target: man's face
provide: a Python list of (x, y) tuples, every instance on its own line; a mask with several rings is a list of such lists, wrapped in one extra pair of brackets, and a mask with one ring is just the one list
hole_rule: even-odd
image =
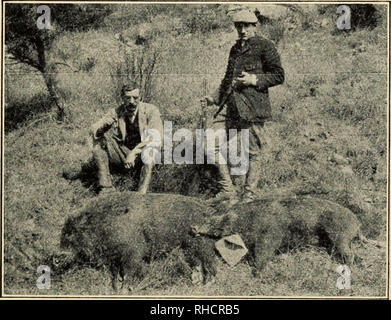
[(136, 90), (129, 91), (125, 91), (122, 97), (124, 105), (128, 111), (134, 111), (139, 103), (140, 102), (139, 91), (138, 89), (134, 89)]
[(243, 22), (236, 22), (235, 25), (236, 31), (237, 29), (238, 35), (240, 40), (247, 40), (255, 36), (256, 30), (256, 24), (249, 23)]

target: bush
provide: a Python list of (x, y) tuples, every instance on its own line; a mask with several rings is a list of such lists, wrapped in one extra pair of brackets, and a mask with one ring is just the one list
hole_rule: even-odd
[(265, 24), (260, 26), (259, 28), (261, 32), (262, 35), (271, 40), (277, 45), (283, 37), (284, 36), (285, 28), (282, 18), (277, 20), (274, 20), (270, 23)]
[(121, 54), (120, 60), (113, 67), (110, 73), (115, 91), (115, 95), (119, 98), (123, 84), (130, 83), (139, 88), (142, 100), (145, 102), (150, 102), (154, 92), (154, 74), (159, 58), (159, 49), (149, 45), (148, 40), (145, 40), (148, 42), (138, 45), (119, 44), (119, 50)]
[(182, 21), (184, 28), (184, 33), (208, 33), (215, 30), (226, 27), (227, 25), (231, 23), (228, 17), (223, 10), (219, 10), (219, 5), (209, 6), (211, 5), (204, 5), (197, 8), (196, 13), (192, 12), (188, 14), (183, 16)]

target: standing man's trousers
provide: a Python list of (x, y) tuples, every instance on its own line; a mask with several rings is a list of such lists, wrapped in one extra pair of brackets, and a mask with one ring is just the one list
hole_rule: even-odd
[[(262, 158), (262, 149), (265, 142), (265, 122), (251, 122), (238, 118), (234, 119), (227, 116), (226, 108), (213, 120), (213, 113), (217, 110), (214, 108), (209, 106), (206, 127), (215, 130), (224, 130), (227, 138), (227, 157), (220, 153), (221, 147), (219, 139), (215, 139), (215, 160), (220, 172), (221, 178), (220, 183), (223, 189), (232, 187), (232, 183), (231, 176), (233, 172), (232, 168), (240, 166), (239, 165), (230, 163), (229, 153), (234, 151), (229, 149), (229, 146), (236, 138), (237, 142), (237, 153), (239, 157), (242, 152), (245, 152), (244, 157), (247, 161), (246, 168), (241, 175), (246, 177), (245, 184), (245, 188), (249, 191), (254, 192), (257, 188), (260, 176), (259, 175), (259, 168)], [(244, 146), (242, 143), (242, 137), (245, 138), (243, 134), (243, 129), (248, 129), (248, 142), (244, 141)], [(220, 157), (225, 158), (225, 164), (219, 162)], [(228, 129), (236, 129), (236, 131), (231, 131), (231, 135)]]

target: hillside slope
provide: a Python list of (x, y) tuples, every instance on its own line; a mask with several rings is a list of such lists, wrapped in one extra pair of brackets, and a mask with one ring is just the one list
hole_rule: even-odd
[[(300, 19), (289, 11), (272, 25), (266, 25), (259, 31), (276, 40), (286, 74), (286, 83), (270, 90), (274, 120), (268, 125), (260, 185), (260, 192), (312, 194), (334, 200), (352, 210), (362, 222), (365, 236), (382, 241), (386, 240), (387, 202), (387, 34), (385, 21), (374, 29), (360, 29), (353, 32), (335, 32), (333, 20), (312, 10), (308, 19), (315, 22), (309, 26), (297, 24), (295, 29), (287, 29), (282, 21)], [(6, 95), (5, 180), (5, 288), (7, 294), (111, 294), (106, 272), (89, 269), (72, 269), (63, 275), (53, 275), (51, 290), (43, 292), (35, 288), (37, 266), (47, 263), (47, 259), (59, 250), (60, 231), (67, 216), (87, 199), (96, 196), (93, 182), (76, 180), (71, 182), (62, 178), (63, 169), (89, 159), (91, 150), (88, 129), (109, 107), (116, 104), (115, 88), (110, 73), (112, 63), (119, 59), (119, 43), (111, 29), (78, 33), (70, 33), (59, 39), (51, 52), (52, 59), (64, 61), (73, 66), (83, 66), (91, 58), (94, 65), (87, 71), (72, 72), (66, 68), (58, 75), (59, 85), (67, 96), (73, 116), (73, 122), (59, 124), (52, 120), (45, 104), (45, 87), (39, 75), (28, 72), (16, 73), (6, 69)], [(155, 90), (151, 101), (161, 109), (164, 119), (173, 121), (175, 128), (196, 129), (200, 113), (199, 98), (207, 91), (215, 90), (223, 76), (230, 48), (236, 37), (232, 29), (220, 28), (203, 33), (178, 32), (178, 25), (156, 37), (161, 53), (155, 76)], [(269, 265), (260, 279), (251, 278), (248, 265), (243, 263), (232, 269), (221, 263), (215, 286), (191, 286), (182, 278), (170, 284), (141, 289), (134, 294), (196, 295), (340, 295), (335, 285), (337, 262), (320, 249), (311, 247), (278, 255)], [(355, 246), (363, 260), (352, 266), (353, 295), (378, 296), (385, 294), (386, 252)], [(195, 169), (188, 166), (169, 165), (158, 168), (152, 186), (153, 191), (187, 194)], [(132, 181), (116, 176), (116, 183), (121, 190), (132, 189)], [(198, 196), (209, 197), (206, 188)], [(165, 15), (155, 17), (159, 21), (165, 21)], [(26, 117), (19, 115), (28, 110)]]

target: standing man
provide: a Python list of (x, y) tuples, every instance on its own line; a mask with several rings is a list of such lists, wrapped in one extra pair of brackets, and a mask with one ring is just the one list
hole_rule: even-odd
[[(284, 70), (281, 65), (280, 58), (274, 45), (271, 41), (256, 34), (258, 19), (251, 10), (240, 10), (233, 15), (233, 21), (239, 38), (230, 51), (227, 69), (223, 80), (217, 93), (213, 96), (205, 96), (207, 105), (215, 104), (220, 106), (219, 112), (225, 106), (224, 114), (220, 113), (213, 122), (217, 125), (224, 121), (226, 133), (230, 129), (249, 129), (249, 141), (248, 145), (249, 159), (249, 166), (246, 175), (245, 189), (243, 201), (248, 202), (256, 198), (256, 191), (259, 179), (259, 173), (258, 168), (262, 154), (261, 149), (263, 142), (263, 133), (265, 122), (271, 119), (271, 108), (269, 99), (268, 88), (284, 83)], [(219, 197), (225, 197), (229, 199), (238, 198), (232, 182), (228, 165), (218, 164), (221, 177), (220, 183), (222, 187)]]
[[(93, 157), (97, 165), (100, 190), (100, 193), (109, 193), (115, 191), (112, 181), (109, 169), (110, 164), (124, 167), (129, 170), (137, 165), (142, 166), (139, 181), (138, 192), (145, 194), (148, 190), (156, 157), (160, 152), (163, 136), (163, 127), (159, 110), (156, 106), (140, 101), (140, 90), (134, 86), (124, 85), (121, 91), (121, 97), (123, 102), (118, 108), (113, 108), (100, 120), (92, 126), (93, 144)], [(153, 152), (145, 157), (140, 156), (146, 151)], [(146, 139), (157, 135), (157, 139), (150, 140)], [(144, 151), (144, 147), (149, 149)], [(144, 160), (149, 158), (149, 162)]]

